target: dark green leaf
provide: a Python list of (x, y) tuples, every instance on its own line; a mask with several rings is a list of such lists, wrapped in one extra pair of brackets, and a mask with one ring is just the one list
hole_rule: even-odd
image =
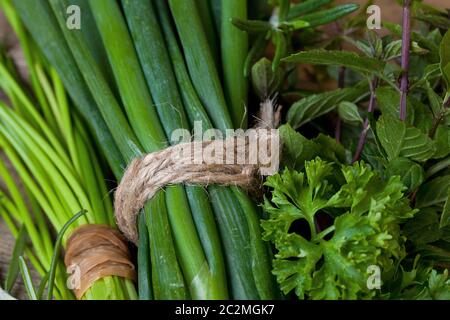
[(281, 69), (276, 69), (274, 72), (272, 68), (272, 64), (267, 58), (263, 58), (253, 65), (251, 74), (253, 87), (261, 100), (265, 99), (272, 96), (279, 88), (282, 82), (282, 73)]
[(312, 13), (305, 15), (303, 15), (299, 18), (303, 21), (309, 22), (310, 27), (314, 27), (327, 24), (337, 20), (355, 11), (360, 7), (356, 4), (343, 4), (345, 5), (340, 5), (333, 8)]
[(435, 150), (433, 141), (425, 134), (415, 127), (407, 127), (405, 123), (397, 119), (386, 116), (382, 116), (377, 122), (376, 128), (377, 130), (377, 135), (390, 161), (400, 156), (408, 158), (417, 161), (424, 161), (430, 158), (434, 154)]
[[(384, 116), (399, 119), (400, 94), (398, 91), (390, 87), (380, 87), (376, 89), (377, 104), (381, 111)], [(412, 124), (414, 120), (414, 109), (411, 103), (410, 99), (408, 99), (407, 108), (407, 123)]]
[(367, 93), (368, 88), (366, 82), (363, 82), (354, 87), (347, 88), (311, 95), (294, 103), (288, 111), (287, 118), (288, 123), (295, 129), (299, 128), (304, 124), (320, 116), (329, 112), (338, 106), (339, 103), (346, 101), (354, 102)]
[(279, 129), (280, 137), (283, 147), (282, 160), (284, 165), (290, 168), (294, 168), (298, 170), (302, 169), (306, 160), (311, 160), (318, 154), (319, 150), (318, 146), (312, 141), (307, 139), (293, 129), (289, 124), (284, 124)]
[(450, 127), (442, 124), (438, 126), (438, 127), (435, 134), (434, 139), (436, 147), (436, 151), (434, 155), (433, 156), (434, 159), (439, 159), (445, 157), (449, 154), (450, 154)]
[(423, 167), (418, 164), (406, 158), (396, 158), (389, 162), (386, 169), (386, 175), (391, 176), (397, 175), (401, 177), (403, 184), (407, 187), (409, 191), (413, 191), (421, 185), (424, 180), (424, 172)]
[(48, 285), (47, 300), (51, 300), (53, 297), (53, 291), (56, 274), (62, 243), (64, 235), (68, 228), (79, 218), (87, 213), (85, 209), (76, 214), (70, 219), (66, 222), (59, 232), (56, 241), (51, 262), (48, 278)]
[(338, 109), (338, 113), (341, 119), (345, 122), (354, 125), (363, 124), (363, 120), (359, 113), (358, 108), (354, 103), (346, 101), (339, 103)]
[(382, 72), (384, 68), (384, 63), (375, 59), (366, 57), (362, 57), (353, 52), (343, 51), (321, 50), (310, 50), (308, 51), (300, 52), (283, 59), (284, 62), (300, 63), (304, 63), (316, 65), (325, 65), (342, 66), (367, 74), (373, 73), (378, 74)]
[(288, 20), (291, 20), (299, 17), (299, 16), (307, 14), (313, 12), (313, 11), (330, 3), (333, 0), (308, 0), (301, 3), (291, 6), (288, 16)]
[(442, 228), (446, 227), (450, 225), (450, 191), (447, 198), (447, 199), (444, 205), (440, 221), (440, 228)]
[(251, 33), (255, 33), (266, 32), (272, 29), (272, 25), (268, 22), (267, 21), (255, 20), (248, 20), (237, 18), (232, 18), (231, 21), (236, 27), (244, 31)]
[(450, 91), (450, 30), (448, 30), (444, 36), (441, 42), (440, 47), (440, 66), (442, 74), (446, 82), (447, 86), (447, 90)]
[(448, 191), (450, 187), (450, 175), (444, 175), (436, 178), (422, 185), (419, 189), (416, 200), (416, 207), (421, 208), (427, 207), (442, 203), (446, 201), (448, 197)]
[(440, 239), (442, 235), (442, 232), (439, 228), (439, 216), (436, 211), (432, 208), (428, 208), (420, 210), (413, 219), (407, 222), (403, 230), (407, 238), (411, 241), (417, 246), (423, 245), (425, 244), (434, 242)]

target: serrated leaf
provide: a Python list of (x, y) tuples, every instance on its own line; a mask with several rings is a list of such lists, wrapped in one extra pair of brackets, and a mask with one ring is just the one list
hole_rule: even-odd
[(395, 40), (397, 41), (393, 41), (386, 45), (385, 49), (384, 50), (384, 60), (386, 60), (387, 61), (398, 57), (401, 56), (402, 42), (402, 40)]
[(425, 174), (423, 168), (418, 164), (406, 158), (396, 158), (388, 163), (386, 170), (386, 176), (393, 176), (397, 175), (400, 176), (403, 183), (408, 189), (410, 192), (416, 189), (423, 183)]
[(266, 58), (262, 58), (256, 63), (252, 66), (251, 72), (252, 84), (261, 101), (271, 96), (275, 92), (277, 91), (282, 81), (282, 73), (280, 69), (273, 71), (271, 61)]
[(430, 103), (430, 107), (434, 117), (436, 117), (440, 116), (442, 107), (443, 107), (443, 100), (436, 93), (431, 87), (429, 83), (427, 81), (426, 85), (426, 89), (429, 103)]
[(294, 130), (289, 124), (284, 124), (279, 129), (280, 137), (283, 147), (283, 151), (282, 155), (283, 159), (283, 164), (288, 167), (297, 169), (299, 170), (303, 168), (305, 161), (313, 158), (319, 152), (318, 148), (314, 142), (305, 138), (299, 133)]
[(360, 7), (356, 4), (343, 4), (332, 8), (316, 12), (301, 16), (301, 20), (309, 22), (310, 27), (315, 27), (327, 24), (337, 20), (355, 11)]
[(438, 204), (445, 202), (448, 197), (448, 194), (450, 186), (450, 175), (444, 175), (436, 178), (422, 185), (419, 189), (416, 199), (416, 207), (421, 208), (432, 206)]
[(322, 115), (327, 113), (336, 108), (338, 104), (344, 101), (349, 101), (353, 102), (362, 96), (366, 94), (368, 90), (366, 81), (363, 82), (354, 87), (347, 88), (311, 95), (294, 103), (288, 111), (287, 118), (288, 123), (295, 129), (299, 128), (306, 123)]
[(439, 240), (442, 236), (442, 232), (439, 228), (439, 216), (434, 208), (424, 208), (426, 209), (421, 209), (419, 213), (417, 213), (413, 219), (407, 222), (403, 230), (407, 238), (411, 241), (416, 245), (421, 245), (433, 242)]
[(338, 113), (341, 119), (346, 123), (354, 125), (363, 124), (363, 120), (359, 113), (358, 108), (356, 104), (346, 101), (339, 103), (338, 109)]
[(397, 119), (389, 117), (383, 116), (377, 121), (376, 127), (377, 129), (377, 135), (390, 161), (400, 156), (408, 158), (417, 161), (426, 161), (434, 154), (435, 150), (433, 141), (425, 134), (415, 127), (407, 127), (405, 123)]
[(440, 221), (440, 228), (443, 228), (450, 225), (450, 191), (447, 198), (447, 199), (444, 205)]
[(447, 86), (447, 90), (450, 91), (450, 30), (448, 30), (445, 34), (441, 42), (439, 51), (440, 55), (440, 66), (442, 74), (446, 82)]
[[(380, 87), (376, 89), (377, 104), (381, 111), (384, 116), (399, 119), (400, 93), (396, 90), (395, 90), (390, 87)], [(408, 124), (412, 124), (414, 120), (414, 109), (411, 104), (410, 99), (408, 99), (407, 108), (407, 120), (406, 118)]]
[(362, 57), (353, 52), (332, 50), (308, 50), (310, 51), (299, 52), (281, 60), (286, 62), (299, 63), (304, 63), (316, 65), (322, 65), (343, 66), (347, 68), (367, 74), (373, 73), (378, 74), (382, 72), (384, 68), (384, 63), (376, 59), (366, 57)]
[(434, 155), (433, 156), (434, 159), (439, 159), (445, 157), (449, 154), (450, 154), (450, 128), (446, 125), (441, 124), (437, 128), (434, 138), (435, 143), (436, 147), (436, 151)]

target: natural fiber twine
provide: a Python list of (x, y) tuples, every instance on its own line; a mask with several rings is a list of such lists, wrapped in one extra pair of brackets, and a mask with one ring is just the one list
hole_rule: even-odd
[(132, 280), (136, 279), (135, 268), (131, 261), (131, 257), (126, 240), (119, 231), (109, 226), (94, 224), (86, 224), (74, 230), (68, 240), (66, 250), (64, 262), (71, 276), (69, 278), (70, 285), (76, 295), (77, 299), (81, 299), (86, 292), (92, 285), (95, 281), (108, 276), (117, 276)]
[[(198, 141), (178, 144), (157, 152), (148, 154), (141, 158), (134, 159), (127, 169), (115, 193), (115, 215), (119, 228), (130, 241), (137, 243), (138, 238), (136, 226), (137, 215), (146, 202), (154, 196), (157, 191), (168, 185), (181, 183), (206, 186), (213, 184), (227, 186), (231, 185), (251, 189), (255, 188), (260, 182), (258, 175), (264, 165), (258, 162), (258, 158), (253, 149), (249, 148), (250, 138), (233, 137), (224, 140)], [(269, 145), (275, 140), (270, 131), (260, 129), (268, 129), (275, 128), (279, 122), (280, 116), (280, 108), (275, 106), (272, 100), (268, 100), (261, 104), (256, 134), (253, 138), (258, 140), (260, 144)], [(217, 163), (205, 161), (198, 153), (204, 150), (213, 150), (221, 155), (227, 155), (227, 159), (245, 159), (246, 161), (234, 161), (228, 164), (223, 161)], [(256, 162), (248, 160), (256, 158)]]

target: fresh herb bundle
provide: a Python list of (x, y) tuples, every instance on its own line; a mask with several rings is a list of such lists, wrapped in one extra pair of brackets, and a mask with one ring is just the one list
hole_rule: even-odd
[[(30, 84), (41, 108), (35, 115), (24, 91), (15, 83), (11, 68), (0, 69), (0, 82), (15, 109), (1, 108), (4, 144), (17, 146), (8, 156), (18, 169), (23, 161), (37, 181), (43, 184), (43, 196), (52, 198), (47, 210), (30, 177), (22, 175), (27, 191), (59, 231), (74, 212), (87, 208), (89, 214), (74, 223), (93, 222), (113, 223), (110, 208), (96, 196), (106, 193), (100, 167), (92, 167), (95, 146), (88, 142), (91, 131), (118, 182), (133, 159), (176, 143), (170, 140), (174, 129), (191, 129), (200, 120), (204, 130), (215, 128), (223, 132), (232, 128), (246, 128), (252, 125), (253, 106), (269, 99), (284, 105), (284, 124), (278, 129), (283, 143), (282, 166), (286, 169), (267, 179), (262, 211), (239, 187), (170, 185), (150, 199), (138, 217), (138, 283), (140, 299), (273, 299), (294, 292), (299, 299), (448, 299), (450, 290), (449, 267), (450, 149), (450, 34), (447, 13), (417, 1), (403, 0), (403, 26), (385, 23), (386, 37), (366, 29), (365, 5), (357, 15), (348, 16), (360, 7), (354, 4), (334, 5), (331, 0), (278, 0), (228, 1), (162, 0), (4, 0), (4, 7), (21, 39), (30, 68)], [(36, 225), (20, 212), (18, 221), (26, 226), (19, 231), (14, 223), (12, 228), (18, 236), (17, 250), (25, 253), (38, 268), (51, 252), (51, 238), (38, 212)], [(69, 30), (66, 25), (68, 5), (81, 7), (82, 29)], [(57, 271), (55, 297), (68, 298)], [(336, 81), (338, 89), (323, 91), (324, 80)], [(18, 196), (9, 207), (21, 211), (25, 207)], [(69, 110), (62, 83), (70, 96), (77, 111)], [(33, 250), (23, 245), (25, 228), (32, 241)], [(122, 292), (117, 285), (115, 293), (133, 296), (129, 286)], [(36, 42), (28, 40), (17, 14)], [(100, 298), (103, 290), (92, 287), (92, 298)], [(55, 196), (48, 190), (62, 183)], [(2, 215), (11, 222), (6, 205)], [(303, 88), (305, 77), (314, 85)], [(31, 145), (27, 138), (35, 139), (39, 146)], [(31, 228), (45, 230), (38, 236)], [(56, 212), (63, 211), (66, 219), (61, 219)], [(47, 167), (57, 174), (47, 175)], [(34, 51), (41, 50), (45, 60)], [(21, 259), (16, 266), (25, 268)]]
[[(450, 189), (448, 176), (450, 147), (449, 105), (450, 101), (448, 50), (450, 42), (446, 13), (430, 7), (419, 1), (403, 1), (403, 27), (385, 22), (384, 26), (390, 33), (382, 38), (373, 31), (364, 32), (365, 22), (358, 17), (342, 20), (331, 34), (309, 43), (307, 49), (297, 42), (297, 38), (310, 39), (305, 30), (289, 36), (287, 43), (294, 53), (282, 59), (278, 67), (277, 47), (272, 65), (274, 70), (268, 69), (265, 57), (252, 67), (253, 84), (259, 93), (278, 92), (288, 101), (297, 96), (302, 97), (292, 103), (286, 114), (287, 123), (280, 128), (283, 145), (283, 161), (286, 168), (282, 173), (268, 178), (266, 185), (270, 192), (263, 205), (268, 217), (263, 220), (264, 238), (275, 245), (274, 273), (285, 294), (294, 291), (300, 299), (352, 299), (363, 298), (406, 299), (448, 299), (450, 290), (449, 267), (449, 235), (448, 214)], [(318, 75), (338, 80), (340, 89), (323, 92), (299, 91), (297, 73), (290, 71), (298, 65), (312, 65)], [(279, 1), (279, 12), (289, 12), (310, 2), (283, 8), (283, 1)], [(370, 287), (374, 268), (379, 271), (378, 286)], [(250, 22), (239, 21), (238, 25), (251, 33)], [(350, 47), (351, 51), (341, 51), (343, 45)], [(423, 19), (424, 13), (434, 16)]]

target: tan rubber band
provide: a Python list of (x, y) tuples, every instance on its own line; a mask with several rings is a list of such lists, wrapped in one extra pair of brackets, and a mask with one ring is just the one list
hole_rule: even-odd
[[(250, 156), (249, 151), (249, 138), (233, 138), (223, 140), (197, 141), (178, 144), (159, 151), (148, 154), (141, 158), (134, 159), (125, 172), (115, 194), (115, 199), (114, 203), (116, 220), (119, 228), (128, 240), (137, 243), (138, 239), (136, 224), (138, 212), (144, 206), (146, 202), (154, 196), (157, 191), (168, 185), (182, 183), (207, 186), (211, 184), (240, 186), (249, 190), (259, 185), (260, 180), (258, 176), (260, 169), (266, 166), (259, 163), (251, 164), (224, 164), (223, 161), (219, 164), (203, 162), (196, 164), (196, 150), (222, 150), (221, 154), (225, 154), (232, 149), (235, 159), (242, 157), (247, 160)], [(257, 129), (268, 129), (275, 128), (280, 118), (280, 108), (274, 105), (272, 100), (268, 100), (261, 104)], [(267, 143), (264, 145), (272, 145), (274, 138), (264, 130), (256, 130), (256, 137), (259, 143)], [(240, 144), (236, 139), (242, 139)]]
[(71, 277), (75, 277), (73, 289), (77, 299), (81, 299), (86, 292), (92, 285), (95, 281), (108, 276), (117, 276), (132, 280), (136, 279), (135, 267), (131, 261), (131, 257), (126, 240), (119, 231), (106, 225), (88, 224), (75, 229), (72, 233), (67, 242), (65, 257), (64, 261), (66, 266), (70, 272)]

